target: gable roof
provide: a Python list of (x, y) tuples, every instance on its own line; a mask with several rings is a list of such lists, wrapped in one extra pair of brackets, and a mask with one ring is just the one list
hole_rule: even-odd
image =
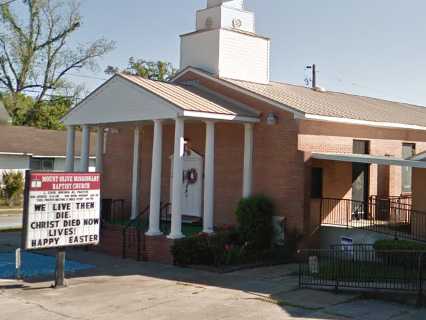
[[(61, 131), (40, 129), (32, 127), (18, 126), (0, 125), (0, 153), (13, 154), (31, 154), (35, 156), (48, 157), (65, 157), (66, 153), (66, 147), (67, 135), (66, 131)], [(81, 132), (76, 132), (75, 154), (80, 156), (81, 144)], [(92, 133), (90, 141), (90, 155), (95, 156), (95, 135)]]
[(312, 120), (328, 121), (373, 126), (393, 128), (402, 128), (426, 130), (426, 108), (410, 104), (383, 100), (374, 98), (329, 91), (319, 91), (300, 86), (277, 82), (271, 82), (267, 84), (263, 84), (231, 79), (223, 79), (195, 67), (187, 67), (179, 72), (172, 81), (178, 82), (181, 77), (190, 72), (249, 95), (292, 113), (298, 118)]
[(188, 111), (202, 112), (229, 115), (234, 115), (252, 117), (257, 117), (259, 113), (235, 101), (206, 90), (195, 83), (169, 83), (145, 79), (141, 77), (123, 74), (117, 74), (121, 77), (157, 95), (183, 110)]
[(137, 76), (117, 73), (90, 94), (64, 116), (62, 120), (66, 125), (103, 124), (147, 121), (157, 119), (171, 119), (181, 116), (191, 118), (198, 118), (231, 121), (259, 122), (259, 112), (239, 102), (219, 94), (201, 86), (198, 82), (172, 83), (150, 80)]

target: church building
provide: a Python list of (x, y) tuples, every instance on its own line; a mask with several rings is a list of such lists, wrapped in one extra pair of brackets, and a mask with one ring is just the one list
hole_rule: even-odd
[[(306, 242), (327, 227), (355, 226), (353, 221), (384, 222), (394, 219), (411, 226), (410, 234), (414, 237), (426, 237), (426, 232), (419, 232), (407, 210), (404, 220), (396, 217), (380, 203), (403, 205), (410, 210), (422, 211), (419, 193), (425, 187), (423, 179), (416, 179), (412, 172), (424, 172), (426, 162), (413, 157), (426, 151), (426, 109), (418, 106), (329, 91), (316, 87), (308, 88), (270, 80), (270, 39), (256, 33), (255, 15), (247, 9), (243, 0), (207, 0), (207, 6), (196, 13), (196, 30), (180, 36), (180, 70), (170, 82), (160, 82), (118, 73), (103, 84), (67, 114), (63, 120), (68, 129), (67, 169), (73, 168), (75, 131), (81, 126), (83, 138), (81, 146), (81, 172), (87, 170), (90, 131), (97, 131), (96, 153), (97, 170), (102, 172), (102, 198), (122, 204), (121, 214), (128, 219), (148, 219), (149, 227), (144, 234), (144, 257), (148, 260), (171, 262), (169, 246), (175, 240), (186, 236), (186, 227), (197, 225), (204, 233), (213, 233), (217, 227), (236, 224), (235, 210), (241, 198), (262, 193), (273, 201), (278, 215), (274, 222), (286, 231), (296, 230), (305, 236)], [(112, 252), (122, 247), (106, 237), (101, 247)]]

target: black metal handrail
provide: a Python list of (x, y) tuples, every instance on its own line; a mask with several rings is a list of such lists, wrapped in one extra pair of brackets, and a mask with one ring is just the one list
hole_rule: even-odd
[(171, 203), (166, 203), (161, 207), (160, 214), (160, 229), (163, 234), (169, 234), (171, 229), (171, 224), (168, 222), (170, 221), (169, 217), (171, 217)]
[[(143, 255), (143, 248), (145, 233), (148, 229), (149, 223), (149, 215), (150, 205), (148, 205), (137, 217), (131, 220), (123, 227), (122, 234), (122, 255), (123, 259), (127, 259), (127, 252), (129, 248), (132, 248), (132, 246), (136, 241), (137, 249), (137, 260), (140, 261)], [(163, 222), (163, 217), (167, 217), (169, 215), (169, 211), (171, 207), (171, 203), (160, 203), (160, 229), (165, 235), (170, 231), (170, 227), (167, 223), (167, 221)], [(129, 232), (130, 228), (134, 230), (134, 232)]]
[(343, 226), (347, 228), (357, 228), (390, 235), (398, 238), (422, 241), (426, 242), (426, 213), (414, 210), (409, 206), (392, 202), (383, 202), (376, 198), (370, 198), (368, 202), (357, 201), (348, 199), (322, 198), (320, 208), (320, 217), (321, 225), (326, 225)]
[[(147, 214), (150, 208), (149, 204), (138, 216), (131, 220), (123, 227), (122, 234), (122, 256), (125, 260), (127, 256), (127, 249), (131, 247), (135, 239), (129, 237), (134, 237), (136, 232), (137, 254), (137, 260), (140, 261), (142, 256), (142, 238), (144, 233), (146, 228), (148, 219), (147, 218)], [(136, 231), (131, 234), (128, 232), (131, 227)]]

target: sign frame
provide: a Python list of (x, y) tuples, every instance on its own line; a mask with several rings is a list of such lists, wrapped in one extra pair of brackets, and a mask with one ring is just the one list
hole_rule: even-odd
[[(84, 172), (78, 171), (72, 172), (38, 171), (26, 170), (25, 175), (25, 183), (23, 207), (23, 223), (21, 241), (21, 249), (26, 251), (47, 250), (57, 249), (60, 250), (65, 250), (66, 248), (79, 247), (98, 246), (100, 243), (102, 216), (102, 174), (99, 172)], [(31, 174), (54, 175), (67, 175), (80, 174), (89, 175), (87, 174), (97, 175), (99, 178), (99, 203), (98, 207), (99, 213), (99, 221), (97, 231), (97, 239), (96, 243), (75, 243), (66, 245), (52, 246), (47, 247), (43, 248), (27, 248), (28, 233), (29, 231), (28, 227), (29, 217), (30, 190), (31, 186)]]

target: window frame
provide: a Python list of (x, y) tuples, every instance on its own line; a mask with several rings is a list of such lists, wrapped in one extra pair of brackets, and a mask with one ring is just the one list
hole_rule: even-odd
[[(35, 157), (31, 157), (30, 160), (30, 169), (34, 171), (39, 171), (43, 172), (54, 171), (55, 159), (53, 158), (47, 158)], [(45, 164), (49, 162), (51, 162), (51, 167)], [(34, 163), (36, 163), (39, 162), (39, 165), (35, 166)]]

